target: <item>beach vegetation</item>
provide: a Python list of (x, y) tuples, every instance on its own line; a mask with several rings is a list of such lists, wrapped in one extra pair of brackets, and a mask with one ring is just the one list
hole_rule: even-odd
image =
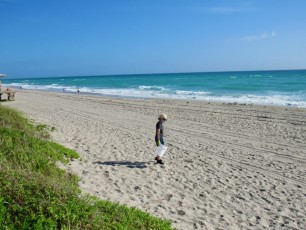
[(136, 208), (132, 208), (108, 201), (104, 201), (92, 196), (83, 194), (78, 186), (79, 179), (76, 175), (69, 173), (58, 167), (58, 162), (67, 163), (74, 158), (80, 158), (77, 153), (56, 143), (51, 140), (49, 132), (56, 129), (53, 127), (49, 127), (43, 124), (36, 124), (27, 119), (18, 111), (0, 105), (0, 229), (120, 229), (171, 229), (171, 222), (153, 216)]

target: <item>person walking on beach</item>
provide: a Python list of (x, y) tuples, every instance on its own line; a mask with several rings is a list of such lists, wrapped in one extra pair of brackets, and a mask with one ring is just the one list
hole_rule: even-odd
[[(164, 131), (164, 124), (167, 119), (167, 115), (166, 114), (162, 114), (158, 116), (158, 122), (156, 124), (156, 128), (155, 141), (157, 146), (164, 145), (164, 141), (163, 137)], [(164, 164), (164, 162), (162, 161), (160, 156), (158, 156), (154, 159), (158, 162), (155, 163)]]

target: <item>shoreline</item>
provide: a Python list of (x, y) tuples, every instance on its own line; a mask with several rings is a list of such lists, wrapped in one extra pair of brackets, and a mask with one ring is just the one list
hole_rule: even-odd
[[(55, 141), (77, 151), (83, 159), (71, 161), (65, 169), (78, 175), (81, 179), (80, 186), (82, 191), (99, 197), (130, 206), (135, 206), (156, 216), (172, 220), (173, 226), (179, 229), (254, 228), (278, 228), (299, 229), (306, 227), (305, 191), (306, 187), (306, 145), (305, 141), (306, 109), (294, 107), (257, 105), (226, 104), (206, 101), (171, 99), (134, 99), (69, 94), (46, 91), (17, 90), (16, 100), (2, 104), (20, 110), (39, 123), (43, 123), (57, 129), (51, 134)], [(165, 166), (154, 164), (154, 133), (158, 113), (167, 113), (169, 119), (166, 123), (166, 145), (170, 148), (165, 156)]]
[[(284, 105), (257, 103), (249, 103), (231, 102), (219, 100), (200, 99), (196, 98), (167, 98), (143, 97), (129, 96), (111, 95), (95, 93), (81, 92), (79, 96), (97, 97), (108, 98), (120, 99), (137, 100), (153, 100), (160, 101), (158, 100), (166, 101), (164, 100), (171, 101), (179, 101), (188, 103), (192, 102), (199, 103), (206, 103), (220, 105), (229, 105), (248, 106), (269, 107), (292, 108), (302, 109), (306, 109), (306, 107), (297, 106), (291, 105)], [(18, 92), (19, 91), (26, 91), (39, 92), (48, 93), (77, 95), (78, 96), (76, 92), (68, 92), (70, 91), (65, 92), (48, 90), (34, 89), (21, 89), (17, 87), (10, 87), (12, 88)]]

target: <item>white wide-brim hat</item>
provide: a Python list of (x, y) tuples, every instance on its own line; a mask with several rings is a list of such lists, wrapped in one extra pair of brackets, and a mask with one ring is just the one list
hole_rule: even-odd
[(167, 115), (165, 114), (160, 114), (158, 118), (160, 118), (166, 120), (167, 120)]

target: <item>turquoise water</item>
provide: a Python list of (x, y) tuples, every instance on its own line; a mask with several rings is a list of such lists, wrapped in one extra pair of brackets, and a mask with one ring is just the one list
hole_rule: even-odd
[(292, 70), (288, 71), (259, 71), (237, 72), (186, 73), (163, 74), (123, 75), (101, 76), (51, 77), (53, 78), (37, 78), (3, 79), (2, 83), (9, 87), (21, 87), (24, 89), (32, 89), (54, 91), (67, 92), (74, 93), (79, 89), (81, 93), (88, 93), (112, 96), (144, 98), (169, 98), (195, 100), (210, 100), (208, 101), (247, 103), (289, 106), (306, 107), (306, 70)]

